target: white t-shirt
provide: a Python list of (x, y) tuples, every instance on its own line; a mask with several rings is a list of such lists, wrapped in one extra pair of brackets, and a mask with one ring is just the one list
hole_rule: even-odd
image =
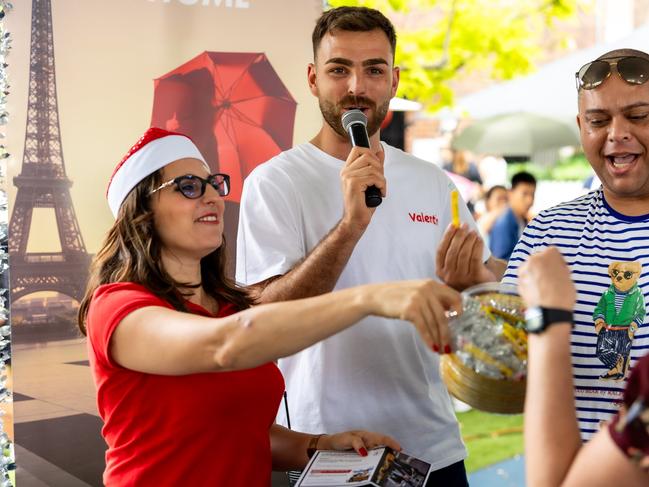
[[(299, 431), (328, 433), (360, 428), (391, 434), (409, 452), (430, 462), (437, 470), (463, 459), (466, 455), (448, 393), (439, 376), (438, 355), (429, 350), (410, 323), (376, 317), (368, 317), (352, 327), (291, 357), (278, 361), (286, 380), (291, 427)], [(325, 153), (311, 144), (303, 144), (281, 154), (256, 168), (245, 180), (241, 203), (237, 248), (237, 281), (250, 284), (288, 272), (306, 256), (338, 222), (344, 213), (340, 174), (344, 162)], [(417, 278), (435, 278), (435, 258), (438, 243), (451, 220), (450, 191), (455, 187), (441, 169), (383, 143), (385, 154), (384, 171), (387, 181), (387, 194), (355, 248), (335, 287), (340, 289), (362, 284)], [(465, 204), (460, 202), (461, 220), (475, 225)]]
[[(620, 214), (610, 207), (604, 198), (602, 190), (598, 189), (572, 201), (561, 204), (542, 212), (528, 224), (511, 256), (503, 282), (516, 284), (519, 266), (531, 255), (551, 245), (559, 249), (570, 268), (577, 291), (577, 297), (574, 313), (575, 324), (571, 335), (572, 370), (575, 388), (577, 415), (582, 438), (588, 439), (597, 432), (602, 422), (610, 420), (620, 406), (628, 372), (625, 377), (613, 378), (609, 372), (620, 356), (632, 366), (649, 351), (649, 326), (646, 314), (646, 301), (649, 294), (649, 280), (647, 276), (649, 268), (649, 215), (631, 217)], [(595, 322), (601, 316), (612, 329), (606, 334), (596, 333)], [(633, 321), (639, 321), (633, 340), (628, 339), (625, 328)], [(615, 292), (614, 276), (618, 287), (623, 286), (624, 292)]]

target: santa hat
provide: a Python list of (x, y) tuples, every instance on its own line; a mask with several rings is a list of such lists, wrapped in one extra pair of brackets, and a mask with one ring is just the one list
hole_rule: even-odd
[(188, 136), (154, 127), (148, 129), (145, 133), (129, 151), (116, 167), (111, 177), (106, 194), (109, 206), (114, 216), (117, 217), (120, 206), (131, 190), (140, 182), (148, 176), (170, 163), (180, 159), (191, 158), (200, 160), (209, 172), (209, 167), (205, 160), (196, 146)]

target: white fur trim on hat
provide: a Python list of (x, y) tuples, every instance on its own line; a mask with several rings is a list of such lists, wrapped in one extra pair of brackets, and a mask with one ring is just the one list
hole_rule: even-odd
[(116, 169), (109, 184), (107, 195), (108, 203), (112, 213), (116, 217), (122, 203), (131, 190), (140, 182), (148, 176), (170, 163), (180, 159), (191, 158), (200, 160), (209, 172), (209, 166), (194, 143), (187, 136), (176, 134), (158, 138), (147, 143), (137, 150), (123, 161)]

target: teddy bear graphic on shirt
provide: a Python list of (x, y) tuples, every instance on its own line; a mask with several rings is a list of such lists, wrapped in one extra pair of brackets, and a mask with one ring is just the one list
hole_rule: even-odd
[(594, 325), (597, 336), (596, 355), (599, 360), (610, 369), (601, 375), (599, 379), (620, 381), (624, 379), (629, 368), (631, 347), (635, 332), (644, 322), (646, 311), (644, 297), (637, 284), (640, 276), (642, 267), (639, 261), (630, 262), (612, 262), (607, 269), (612, 282), (608, 289), (604, 292), (593, 312)]

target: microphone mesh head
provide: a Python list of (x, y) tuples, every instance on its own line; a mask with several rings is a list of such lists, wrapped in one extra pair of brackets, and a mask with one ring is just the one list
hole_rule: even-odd
[(341, 119), (344, 130), (347, 131), (350, 126), (355, 123), (361, 123), (365, 128), (367, 125), (367, 118), (365, 114), (361, 110), (357, 109), (353, 109), (348, 111), (343, 114)]

